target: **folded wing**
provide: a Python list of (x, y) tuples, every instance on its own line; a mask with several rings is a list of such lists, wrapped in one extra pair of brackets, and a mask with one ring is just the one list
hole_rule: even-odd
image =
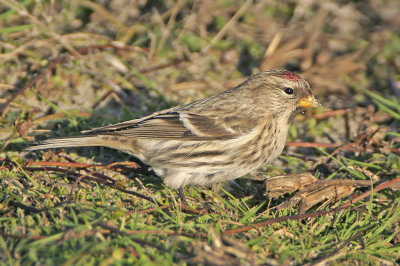
[(83, 132), (92, 135), (112, 135), (139, 138), (165, 139), (178, 140), (195, 140), (199, 141), (204, 140), (213, 140), (230, 139), (238, 136), (241, 132), (236, 132), (231, 128), (227, 127), (222, 123), (218, 123), (215, 119), (202, 115), (176, 111), (170, 111), (163, 113), (159, 113), (155, 115), (136, 120), (132, 120), (117, 124), (99, 128)]

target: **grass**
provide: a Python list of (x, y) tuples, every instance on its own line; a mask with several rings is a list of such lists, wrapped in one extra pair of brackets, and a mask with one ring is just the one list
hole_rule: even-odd
[[(262, 2), (218, 1), (214, 4), (183, 1), (150, 1), (131, 4), (122, 0), (116, 0), (104, 5), (98, 2), (64, 1), (53, 2), (0, 0), (0, 103), (2, 108), (0, 122), (0, 260), (3, 265), (30, 264), (169, 264), (326, 264), (398, 264), (400, 260), (400, 197), (398, 184), (384, 185), (400, 178), (399, 139), (399, 86), (398, 21), (380, 12), (397, 1), (376, 1), (373, 5), (352, 1), (330, 4), (336, 7), (328, 9), (325, 2), (306, 7), (302, 1), (286, 3), (279, 1)], [(280, 159), (271, 165), (236, 180), (242, 190), (226, 183), (217, 191), (199, 187), (184, 188), (190, 208), (181, 205), (176, 192), (164, 186), (159, 178), (146, 172), (136, 159), (118, 151), (105, 148), (83, 148), (27, 153), (22, 150), (35, 140), (76, 135), (83, 130), (143, 116), (152, 112), (212, 95), (236, 85), (249, 75), (263, 70), (263, 66), (293, 70), (308, 80), (322, 107), (298, 116), (290, 130), (288, 140), (302, 145), (288, 145)], [(276, 206), (298, 194), (291, 192), (276, 198), (268, 197), (264, 181), (267, 176), (310, 172), (320, 180), (346, 179), (372, 181), (369, 186), (354, 186), (350, 195), (324, 199), (302, 214), (300, 205), (277, 211)], [(353, 13), (351, 17), (343, 17), (344, 6)], [(320, 143), (334, 145), (328, 149)], [(17, 96), (4, 108), (13, 95)]]

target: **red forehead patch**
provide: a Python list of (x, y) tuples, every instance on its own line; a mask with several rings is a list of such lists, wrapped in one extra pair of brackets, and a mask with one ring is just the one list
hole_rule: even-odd
[(282, 71), (281, 74), (282, 72), (282, 77), (292, 81), (298, 81), (303, 79), (298, 75), (289, 71)]

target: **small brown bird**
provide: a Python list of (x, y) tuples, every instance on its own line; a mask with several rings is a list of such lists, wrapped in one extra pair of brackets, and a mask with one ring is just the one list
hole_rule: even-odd
[(311, 92), (308, 83), (301, 77), (291, 72), (282, 70), (261, 71), (238, 86), (211, 97), (188, 104), (157, 112), (145, 117), (95, 129), (84, 131), (85, 135), (75, 137), (44, 140), (41, 145), (29, 147), (28, 150), (34, 150), (65, 147), (96, 146), (103, 146), (120, 150), (132, 155), (151, 166), (155, 173), (164, 179), (164, 183), (168, 186), (179, 190), (182, 201), (184, 201), (182, 188), (187, 185), (208, 185), (237, 178), (272, 161), (280, 155), (284, 147), (288, 129), (295, 116), (305, 108), (320, 106)]

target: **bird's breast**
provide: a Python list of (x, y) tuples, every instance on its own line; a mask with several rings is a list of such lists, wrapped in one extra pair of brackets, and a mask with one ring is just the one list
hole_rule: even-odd
[(252, 159), (259, 164), (257, 168), (262, 166), (273, 161), (273, 160), (277, 159), (282, 152), (285, 144), (288, 128), (288, 126), (281, 124), (275, 121), (271, 121), (270, 123), (266, 123), (263, 128), (257, 140), (256, 147), (257, 152), (255, 158)]

